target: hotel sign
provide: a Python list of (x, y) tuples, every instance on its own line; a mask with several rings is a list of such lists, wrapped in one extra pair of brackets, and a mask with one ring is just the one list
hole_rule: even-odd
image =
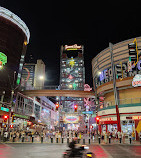
[(136, 76), (134, 77), (132, 82), (132, 86), (135, 87), (141, 86), (141, 75), (140, 74), (136, 74), (138, 75), (134, 75)]
[(82, 48), (81, 44), (79, 47), (77, 44), (75, 44), (70, 46), (66, 45), (64, 46), (65, 50), (78, 50), (82, 49)]

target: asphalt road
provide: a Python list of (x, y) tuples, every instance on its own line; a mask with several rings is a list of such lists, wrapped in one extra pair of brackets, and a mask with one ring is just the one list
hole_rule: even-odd
[[(0, 144), (0, 158), (62, 158), (62, 154), (67, 148), (68, 147), (64, 144), (39, 144), (41, 143), (33, 144), (18, 144), (14, 143), (16, 144)], [(90, 145), (90, 151), (94, 152), (96, 156), (96, 158), (141, 158), (141, 146), (137, 145)]]

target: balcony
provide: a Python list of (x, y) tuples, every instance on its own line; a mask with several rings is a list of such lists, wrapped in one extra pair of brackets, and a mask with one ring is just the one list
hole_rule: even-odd
[[(134, 104), (141, 103), (141, 97), (139, 98), (131, 98), (121, 99), (117, 100), (119, 101), (119, 105), (132, 104)], [(115, 101), (113, 100), (111, 101), (104, 101), (104, 104), (102, 105), (100, 105), (100, 109), (106, 108), (112, 106), (116, 105), (115, 104)]]

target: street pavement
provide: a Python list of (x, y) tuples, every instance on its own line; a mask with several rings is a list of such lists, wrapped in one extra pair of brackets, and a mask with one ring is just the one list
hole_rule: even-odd
[[(42, 144), (38, 143), (34, 144), (24, 143), (14, 143), (16, 144), (11, 143), (7, 144), (1, 143), (0, 146), (0, 158), (62, 158), (62, 153), (68, 148), (66, 144)], [(96, 158), (141, 158), (141, 145), (121, 145), (117, 144), (111, 145), (105, 145), (91, 144), (93, 145), (89, 145), (89, 150), (96, 154)]]

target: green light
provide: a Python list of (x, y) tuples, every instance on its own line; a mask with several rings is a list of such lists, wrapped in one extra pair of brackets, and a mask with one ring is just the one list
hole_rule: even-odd
[(0, 60), (4, 66), (7, 62), (7, 57), (4, 53), (0, 52)]
[(9, 112), (9, 109), (4, 107), (1, 107), (1, 110), (4, 111)]
[(74, 83), (73, 84), (74, 91), (76, 89), (77, 85), (78, 84)]
[(21, 84), (20, 83), (20, 78), (18, 78), (17, 81), (17, 85)]

